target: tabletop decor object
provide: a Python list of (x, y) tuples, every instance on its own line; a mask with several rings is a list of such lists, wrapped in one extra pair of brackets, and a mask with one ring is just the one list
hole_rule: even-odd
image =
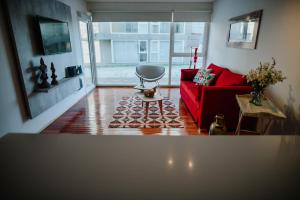
[(149, 98), (153, 98), (156, 91), (156, 87), (155, 87), (151, 89), (148, 89), (144, 90), (144, 96)]
[(257, 106), (261, 106), (264, 95), (264, 91), (267, 86), (276, 84), (278, 82), (282, 82), (287, 77), (284, 77), (281, 71), (282, 70), (279, 70), (275, 69), (276, 63), (274, 58), (272, 58), (273, 62), (271, 64), (270, 62), (262, 64), (262, 63), (255, 69), (250, 70), (246, 76), (247, 80), (247, 82), (252, 84), (254, 91), (250, 93), (252, 97), (249, 102)]

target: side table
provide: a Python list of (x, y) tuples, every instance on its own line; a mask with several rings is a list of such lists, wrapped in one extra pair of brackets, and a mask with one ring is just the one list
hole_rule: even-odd
[(244, 116), (253, 117), (255, 117), (259, 119), (268, 119), (268, 121), (266, 125), (262, 130), (262, 134), (265, 134), (274, 120), (281, 119), (279, 120), (286, 119), (286, 118), (285, 114), (278, 109), (269, 99), (265, 97), (262, 103), (262, 106), (257, 106), (249, 102), (251, 98), (250, 94), (245, 94), (247, 95), (236, 95), (236, 98), (240, 109), (238, 125), (237, 126), (235, 134), (238, 135), (240, 134), (241, 124), (242, 120)]

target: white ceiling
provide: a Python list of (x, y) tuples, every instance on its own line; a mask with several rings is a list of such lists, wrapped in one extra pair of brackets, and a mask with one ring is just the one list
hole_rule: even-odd
[(182, 3), (186, 2), (213, 2), (216, 0), (186, 0), (183, 2), (183, 0), (84, 0), (87, 2), (119, 2), (123, 3), (130, 2), (152, 2), (156, 3), (161, 2), (178, 2)]

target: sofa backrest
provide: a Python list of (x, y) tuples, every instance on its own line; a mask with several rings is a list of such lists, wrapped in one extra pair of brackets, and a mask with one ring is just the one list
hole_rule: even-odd
[(218, 86), (240, 86), (247, 85), (247, 81), (244, 75), (243, 75), (236, 73), (233, 72), (227, 69), (225, 70), (224, 70), (215, 82), (215, 85)]
[(226, 71), (226, 68), (218, 66), (212, 63), (207, 67), (207, 69), (211, 69), (213, 71), (211, 72), (215, 74), (215, 80), (219, 79), (218, 78), (225, 69)]
[(212, 84), (212, 85), (219, 86), (240, 86), (247, 85), (247, 81), (245, 76), (237, 73), (235, 73), (226, 68), (218, 66), (212, 63), (208, 67), (208, 69), (212, 69), (212, 73), (216, 74), (215, 79)]

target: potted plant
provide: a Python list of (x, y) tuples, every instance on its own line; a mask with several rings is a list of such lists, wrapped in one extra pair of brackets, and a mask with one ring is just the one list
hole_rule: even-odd
[(249, 83), (253, 86), (254, 90), (251, 93), (251, 98), (250, 103), (253, 103), (254, 105), (261, 106), (265, 88), (269, 86), (269, 85), (273, 85), (277, 83), (278, 82), (282, 82), (287, 77), (284, 77), (281, 71), (276, 69), (275, 70), (276, 63), (274, 58), (272, 58), (273, 62), (272, 63), (271, 62), (262, 64), (261, 62), (258, 68), (250, 70), (248, 74), (246, 76), (248, 84)]

